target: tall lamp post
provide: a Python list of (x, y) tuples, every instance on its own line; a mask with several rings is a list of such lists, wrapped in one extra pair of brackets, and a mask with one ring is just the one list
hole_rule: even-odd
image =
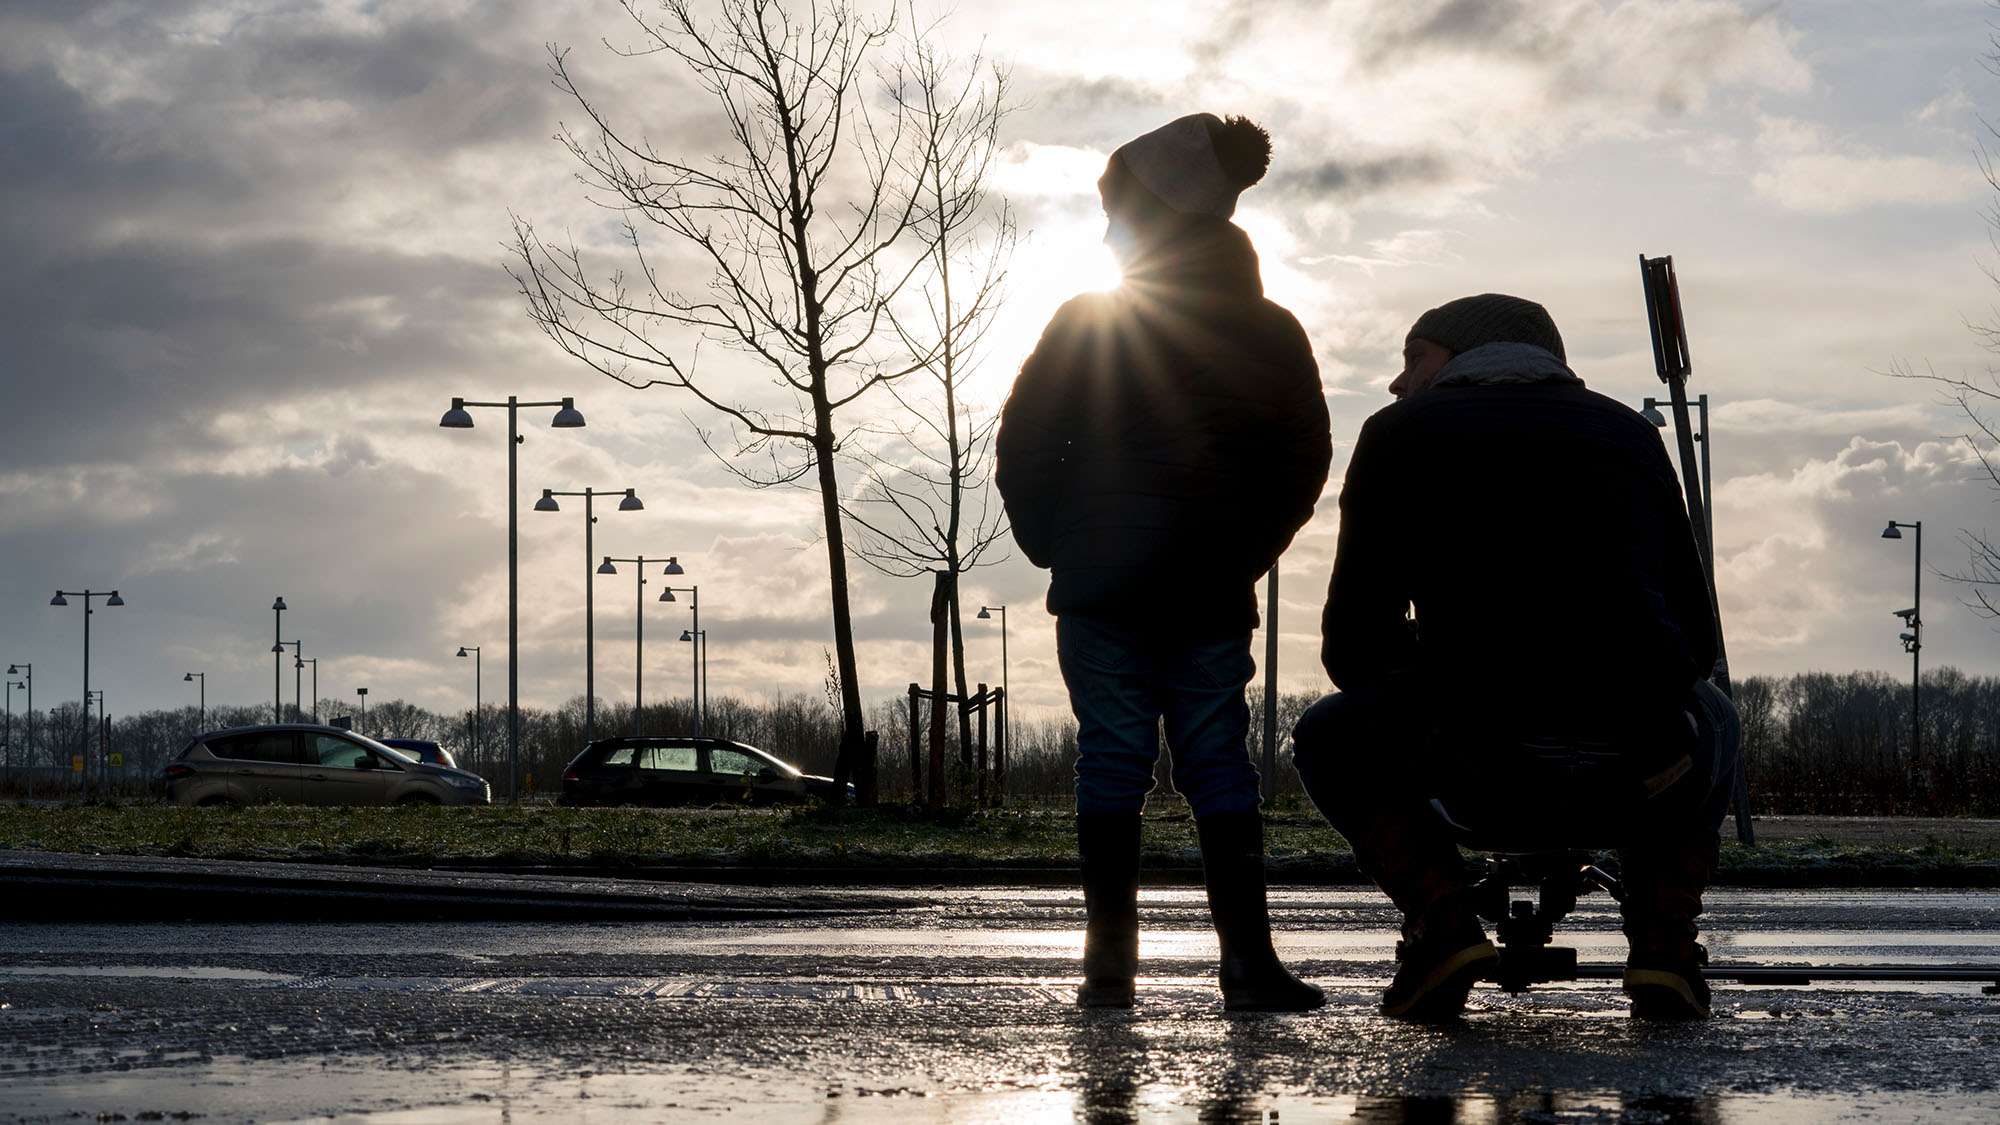
[(358, 729), (358, 733), (365, 733), (366, 711), (366, 705), (369, 689), (365, 687), (355, 689), (360, 701), (360, 721)]
[(15, 663), (8, 666), (7, 675), (10, 679), (16, 675), (22, 675), (27, 693), (27, 726), (28, 730), (27, 743), (27, 795), (31, 800), (33, 796), (34, 772), (35, 728), (36, 713), (33, 702), (33, 686), (32, 663)]
[(623, 496), (618, 506), (618, 511), (640, 511), (644, 506), (632, 488), (617, 490), (595, 490), (588, 487), (581, 491), (559, 491), (545, 488), (533, 509), (538, 512), (555, 512), (561, 510), (554, 497), (561, 496), (581, 496), (584, 500), (585, 528), (586, 652), (586, 742), (595, 741), (594, 722), (594, 587), (590, 559), (594, 557), (592, 500), (596, 495), (610, 495), (622, 491)]
[[(691, 658), (696, 658), (693, 682), (697, 734), (704, 734), (707, 715), (706, 694), (706, 659), (705, 641), (691, 650)], [(691, 596), (691, 632), (698, 636), (705, 636), (699, 625), (699, 607), (698, 584), (687, 587), (665, 587), (659, 599), (663, 602), (676, 602), (675, 591), (689, 592)], [(685, 635), (683, 640), (692, 640)]]
[(293, 722), (301, 722), (302, 708), (302, 698), (301, 685), (303, 669), (302, 640), (278, 641), (272, 652), (282, 654), (286, 647), (292, 647), (295, 658), (295, 693)]
[(1009, 663), (1007, 645), (1007, 622), (1005, 605), (990, 607), (982, 605), (975, 617), (980, 620), (990, 620), (993, 612), (998, 612), (1001, 624), (1003, 669), (1002, 700), (1001, 704), (997, 758), (1003, 766), (1007, 759), (1007, 742), (1010, 735), (1010, 724), (1008, 714), (1011, 704), (1011, 691), (1009, 685)]
[(198, 714), (197, 731), (206, 727), (205, 710), (205, 673), (187, 672), (184, 676), (184, 682), (198, 682)]
[(317, 711), (318, 694), (317, 689), (317, 658), (305, 658), (301, 656), (296, 659), (295, 667), (301, 669), (308, 664), (312, 665), (312, 672), (311, 681), (314, 686), (315, 703), (311, 711), (311, 721), (316, 724), (318, 722)]
[(1904, 648), (1912, 657), (1912, 761), (1917, 760), (1921, 750), (1920, 660), (1922, 622), (1920, 608), (1922, 520), (1902, 524), (1891, 519), (1880, 537), (1887, 539), (1902, 539), (1900, 528), (1910, 528), (1914, 530), (1913, 603), (1911, 608), (1892, 612), (1894, 616), (1900, 617), (1909, 631), (1899, 635)]
[(696, 680), (696, 708), (697, 734), (702, 733), (702, 721), (707, 709), (707, 630), (688, 629), (683, 631), (680, 640), (692, 644), (691, 654), (698, 660)]
[(455, 656), (462, 658), (467, 657), (469, 653), (475, 662), (475, 705), (472, 715), (472, 761), (481, 762), (480, 756), (481, 688), (481, 646), (460, 646)]
[[(616, 558), (606, 555), (595, 573), (601, 575), (614, 575), (618, 573), (613, 563), (625, 562), (635, 564), (635, 684), (634, 735), (643, 735), (643, 587), (645, 583), (643, 568), (648, 559), (642, 555), (629, 558)], [(666, 557), (662, 573), (668, 576), (682, 575), (686, 571), (677, 563), (677, 557)], [(663, 591), (661, 601), (671, 601), (671, 588)], [(656, 555), (652, 561), (662, 561)]]
[(574, 407), (572, 398), (524, 403), (511, 395), (503, 402), (478, 402), (454, 396), (451, 408), (441, 417), (440, 426), (446, 428), (472, 428), (474, 424), (466, 407), (505, 408), (508, 420), (508, 490), (507, 494), (509, 589), (509, 684), (508, 727), (509, 747), (508, 792), (510, 803), (518, 800), (519, 715), (518, 700), (519, 661), (518, 642), (518, 445), (524, 440), (518, 431), (518, 408), (523, 407), (559, 407), (551, 423), (552, 428), (574, 428), (586, 425), (583, 416)]
[[(85, 718), (88, 719), (88, 702), (91, 696), (89, 683), (90, 645), (90, 619), (95, 612), (90, 602), (94, 598), (104, 597), (106, 607), (117, 607), (125, 604), (118, 591), (86, 591), (68, 592), (58, 590), (49, 604), (53, 606), (68, 606), (67, 597), (80, 597), (84, 599), (83, 666), (83, 683), (85, 706)], [(88, 798), (88, 775), (87, 771), (88, 739), (86, 730), (83, 752), (86, 767), (81, 774), (84, 797)]]
[(283, 723), (281, 693), (281, 654), (283, 650), (282, 633), (282, 613), (288, 608), (283, 597), (277, 596), (272, 606), (274, 613), (274, 645), (271, 650), (274, 655), (274, 723)]

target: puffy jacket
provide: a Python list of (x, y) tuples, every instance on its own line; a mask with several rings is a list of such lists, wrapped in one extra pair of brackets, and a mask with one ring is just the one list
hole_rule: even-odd
[(1073, 613), (1215, 635), (1256, 627), (1255, 585), (1309, 517), (1326, 478), (1331, 453), (1329, 419), (1309, 341), (1294, 316), (1264, 298), (1256, 255), (1243, 231), (1223, 220), (1191, 214), (1172, 238), (1158, 242), (1116, 290), (1077, 297), (1060, 308), (1024, 365), (1004, 409), (997, 441), (997, 480), (1016, 538), (1030, 561), (1053, 571), (1046, 605), (1053, 614)]
[(1371, 415), (1357, 440), (1340, 497), (1341, 523), (1338, 550), (1323, 621), (1323, 663), (1342, 691), (1366, 690), (1399, 673), (1409, 675), (1430, 714), (1450, 716), (1497, 739), (1544, 732), (1589, 739), (1678, 724), (1688, 687), (1713, 666), (1717, 644), (1707, 586), (1676, 477), (1657, 430), (1627, 406), (1577, 385), (1445, 386), (1442, 382)]

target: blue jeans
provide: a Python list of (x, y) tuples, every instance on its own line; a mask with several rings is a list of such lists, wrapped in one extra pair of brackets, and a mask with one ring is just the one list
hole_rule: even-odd
[(1173, 763), (1172, 779), (1196, 816), (1253, 811), (1260, 805), (1259, 777), (1246, 748), (1250, 712), (1243, 692), (1255, 669), (1248, 630), (1221, 638), (1185, 640), (1162, 634), (1136, 632), (1104, 620), (1071, 614), (1057, 620), (1058, 658), (1079, 726), (1076, 795), (1079, 814), (1139, 812), (1154, 784), (1153, 769), (1158, 756), (1161, 720)]

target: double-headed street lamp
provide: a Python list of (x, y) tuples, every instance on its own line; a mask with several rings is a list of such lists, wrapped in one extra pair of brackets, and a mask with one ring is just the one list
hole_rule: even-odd
[(283, 597), (277, 596), (272, 606), (274, 613), (274, 645), (271, 650), (274, 655), (274, 723), (283, 723), (281, 692), (281, 655), (283, 650), (282, 633), (282, 613), (288, 608)]
[[(293, 722), (301, 722), (302, 706), (301, 684), (303, 665), (302, 640), (280, 641), (273, 646), (273, 653), (282, 654), (286, 647), (292, 647), (295, 658), (295, 694)], [(279, 721), (283, 722), (281, 714)]]
[(183, 676), (184, 682), (198, 682), (198, 714), (197, 731), (204, 729), (206, 725), (205, 714), (205, 673), (188, 672)]
[(584, 500), (585, 528), (586, 652), (586, 742), (595, 741), (594, 722), (594, 588), (590, 559), (594, 557), (592, 500), (596, 495), (624, 494), (618, 506), (619, 511), (643, 511), (644, 504), (636, 497), (636, 489), (606, 490), (559, 491), (545, 488), (533, 509), (539, 512), (556, 512), (561, 509), (554, 498), (558, 496), (581, 496)]
[(1912, 657), (1912, 762), (1916, 760), (1921, 750), (1920, 661), (1922, 620), (1920, 615), (1921, 557), (1922, 520), (1911, 523), (1900, 523), (1891, 519), (1880, 537), (1887, 539), (1901, 539), (1900, 527), (1914, 529), (1913, 607), (1903, 610), (1893, 611), (1893, 615), (1902, 618), (1907, 631), (1898, 636), (1904, 648)]
[[(68, 606), (67, 597), (80, 597), (84, 599), (83, 659), (83, 683), (86, 718), (88, 718), (88, 702), (91, 692), (89, 685), (90, 645), (90, 619), (95, 613), (90, 601), (94, 598), (104, 597), (106, 607), (119, 607), (125, 604), (118, 591), (86, 591), (68, 592), (58, 590), (49, 604), (53, 606)], [(86, 768), (82, 773), (83, 795), (88, 798), (88, 776), (87, 769), (88, 743), (87, 731), (83, 749)]]
[[(643, 587), (646, 582), (642, 571), (648, 557), (641, 555), (628, 558), (616, 558), (606, 555), (595, 573), (601, 575), (614, 575), (618, 573), (614, 563), (623, 562), (635, 564), (635, 686), (634, 735), (643, 735)], [(677, 576), (686, 573), (674, 557), (666, 557), (662, 573), (668, 576)], [(663, 591), (660, 601), (672, 601), (672, 588)], [(656, 555), (652, 561), (659, 562), (660, 558)]]
[(480, 738), (481, 684), (481, 646), (462, 646), (457, 650), (456, 657), (463, 658), (471, 655), (475, 662), (475, 705), (472, 715), (472, 760), (476, 763), (481, 761), (479, 756)]
[(976, 615), (976, 619), (990, 620), (994, 612), (998, 613), (1001, 624), (1003, 669), (1003, 677), (999, 744), (1000, 760), (1004, 763), (1006, 759), (1007, 740), (1010, 735), (1010, 724), (1008, 720), (1008, 712), (1011, 706), (1011, 693), (1008, 685), (1009, 673), (1009, 664), (1007, 650), (1007, 630), (1006, 605), (992, 607), (982, 606)]
[(556, 401), (522, 402), (510, 395), (504, 402), (478, 402), (456, 397), (438, 424), (445, 428), (472, 428), (474, 424), (466, 407), (505, 408), (508, 420), (508, 490), (507, 494), (509, 587), (509, 695), (508, 714), (509, 746), (508, 793), (510, 802), (518, 800), (519, 709), (518, 704), (519, 657), (518, 651), (518, 446), (523, 439), (518, 431), (518, 409), (523, 406), (537, 408), (554, 406), (559, 408), (551, 422), (552, 428), (577, 428), (586, 425), (583, 416), (574, 407), (572, 398), (566, 397)]
[(707, 631), (691, 628), (683, 631), (679, 640), (692, 644), (691, 655), (696, 661), (695, 690), (694, 702), (696, 718), (696, 734), (703, 733), (702, 726), (707, 710)]
[[(693, 684), (696, 734), (704, 733), (707, 714), (706, 697), (706, 659), (705, 640), (690, 651), (694, 661)], [(698, 584), (687, 587), (665, 587), (658, 601), (671, 603), (677, 601), (674, 595), (678, 591), (690, 593), (691, 619), (691, 631), (693, 635), (705, 637), (705, 631), (700, 629)], [(691, 636), (683, 635), (683, 640), (692, 640)], [(678, 573), (677, 569), (668, 573)]]
[(33, 702), (33, 663), (15, 663), (8, 666), (7, 675), (10, 681), (16, 675), (23, 675), (27, 696), (28, 757), (27, 762), (27, 796), (32, 800), (33, 794), (34, 771), (35, 727), (36, 714)]

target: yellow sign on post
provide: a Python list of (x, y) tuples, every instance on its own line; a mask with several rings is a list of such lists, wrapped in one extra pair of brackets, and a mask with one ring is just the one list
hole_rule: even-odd
[(122, 758), (122, 753), (113, 752), (109, 756), (109, 764), (113, 767), (122, 767), (123, 763)]
[(80, 755), (74, 755), (72, 758), (72, 770), (76, 773), (82, 773), (84, 769), (84, 758)]

